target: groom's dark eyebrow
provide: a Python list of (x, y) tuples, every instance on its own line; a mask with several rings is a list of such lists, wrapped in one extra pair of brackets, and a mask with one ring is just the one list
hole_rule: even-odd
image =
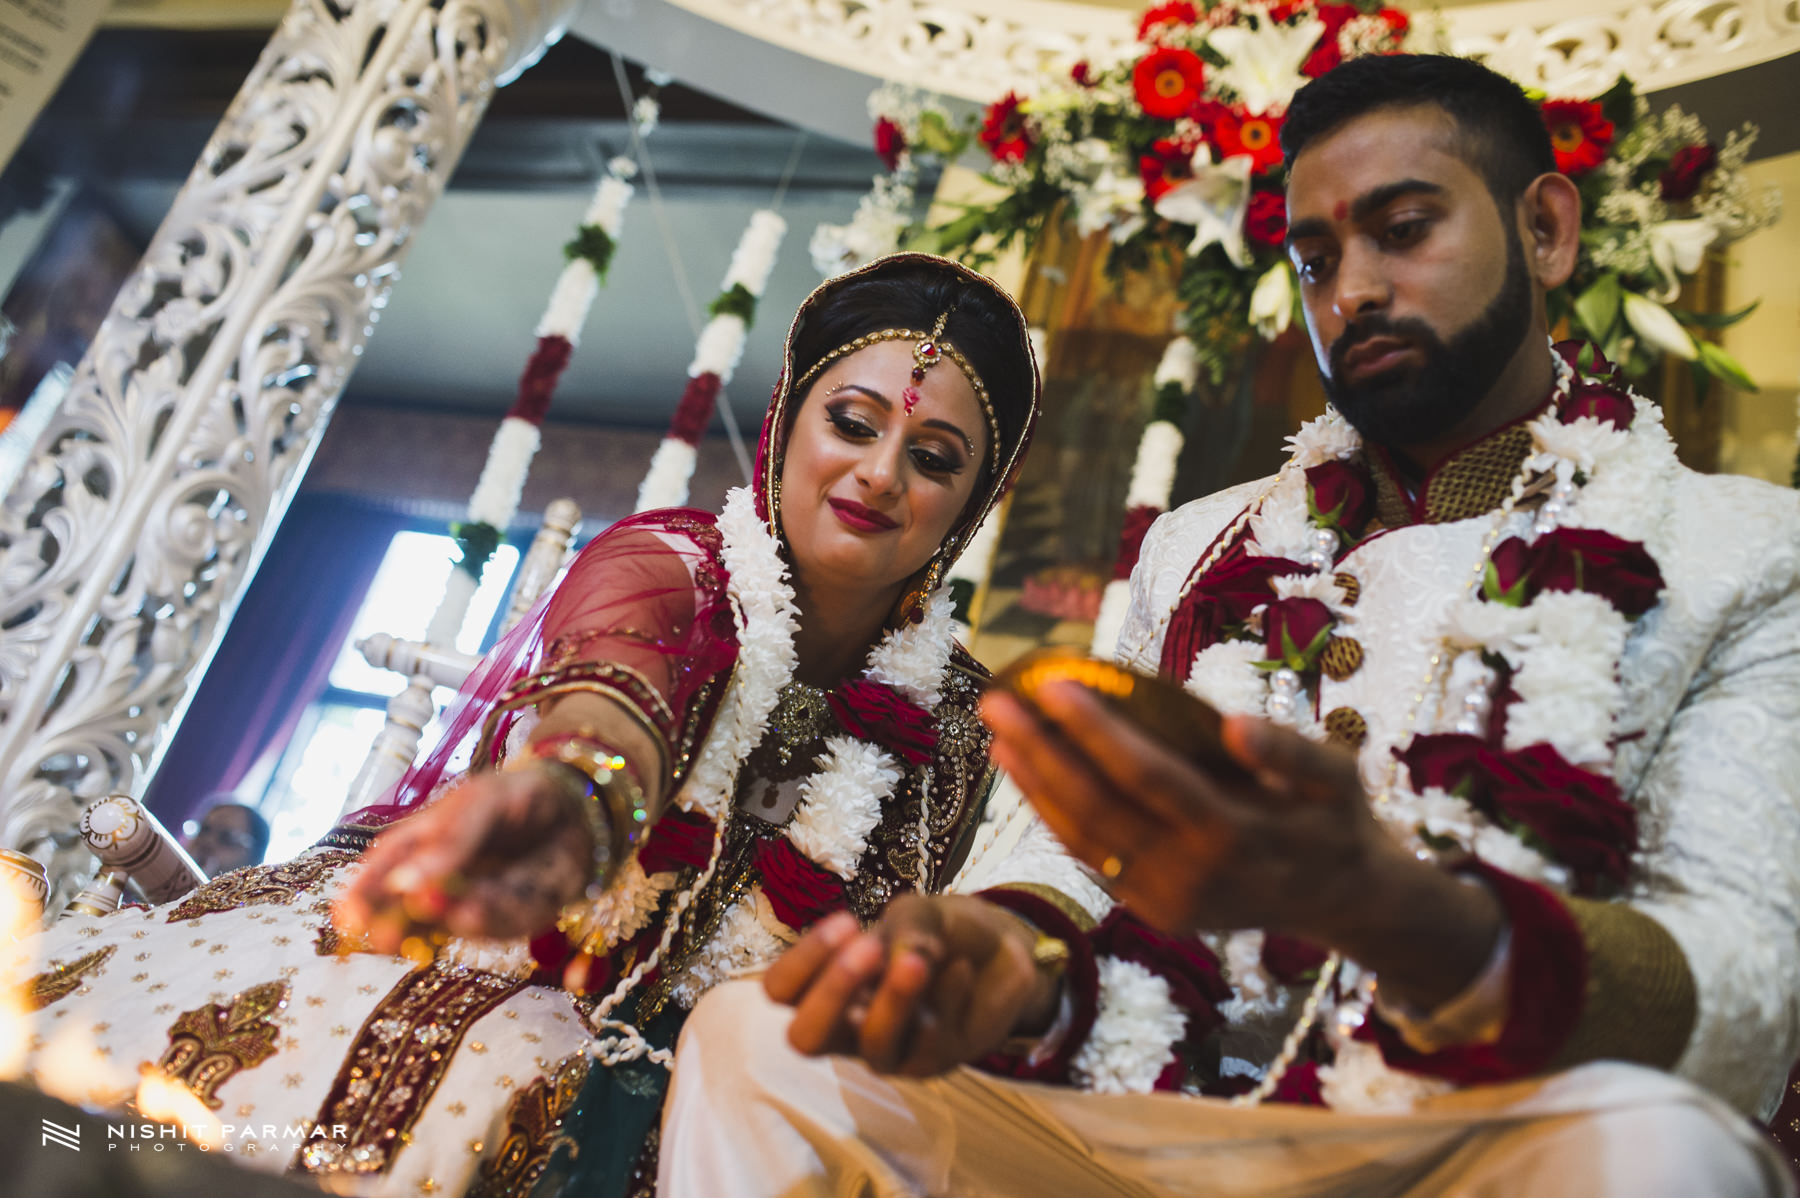
[[(962, 443), (966, 451), (971, 457), (975, 457), (971, 439), (959, 427), (948, 421), (932, 418), (922, 421), (923, 426), (949, 432), (957, 437)], [(858, 392), (881, 405), (884, 410), (891, 412), (893, 405), (885, 395), (869, 387), (854, 383), (846, 383), (837, 390)]]

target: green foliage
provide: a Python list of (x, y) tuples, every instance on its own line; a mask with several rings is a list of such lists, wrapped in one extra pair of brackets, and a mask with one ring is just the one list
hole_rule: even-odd
[(491, 559), (501, 540), (501, 532), (493, 525), (486, 522), (456, 522), (449, 527), (459, 553), (455, 566), (479, 582), (486, 563)]
[(709, 305), (708, 312), (710, 316), (735, 315), (741, 319), (747, 329), (752, 326), (757, 305), (757, 298), (741, 283), (735, 283), (732, 287), (720, 293)]
[(578, 229), (576, 237), (564, 245), (564, 254), (569, 260), (584, 259), (590, 263), (598, 279), (604, 281), (616, 244), (611, 236), (597, 224), (583, 224)]

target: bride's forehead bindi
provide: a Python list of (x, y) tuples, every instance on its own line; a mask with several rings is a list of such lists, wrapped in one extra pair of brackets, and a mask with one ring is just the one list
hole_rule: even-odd
[(1333, 215), (1334, 219), (1340, 222), (1344, 221), (1349, 216), (1349, 205), (1347, 201), (1339, 200), (1333, 210)]

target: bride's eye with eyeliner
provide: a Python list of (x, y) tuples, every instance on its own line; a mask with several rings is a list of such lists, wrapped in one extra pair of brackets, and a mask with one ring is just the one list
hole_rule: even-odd
[(874, 429), (860, 418), (846, 411), (839, 409), (827, 411), (828, 420), (841, 435), (853, 440), (865, 440), (876, 435)]

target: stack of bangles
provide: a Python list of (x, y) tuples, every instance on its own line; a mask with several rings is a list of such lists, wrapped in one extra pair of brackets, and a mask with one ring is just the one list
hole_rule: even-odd
[(579, 805), (591, 834), (594, 856), (590, 883), (603, 885), (615, 870), (640, 844), (650, 829), (649, 800), (626, 758), (587, 732), (570, 732), (532, 741), (508, 768), (536, 768), (552, 778)]

